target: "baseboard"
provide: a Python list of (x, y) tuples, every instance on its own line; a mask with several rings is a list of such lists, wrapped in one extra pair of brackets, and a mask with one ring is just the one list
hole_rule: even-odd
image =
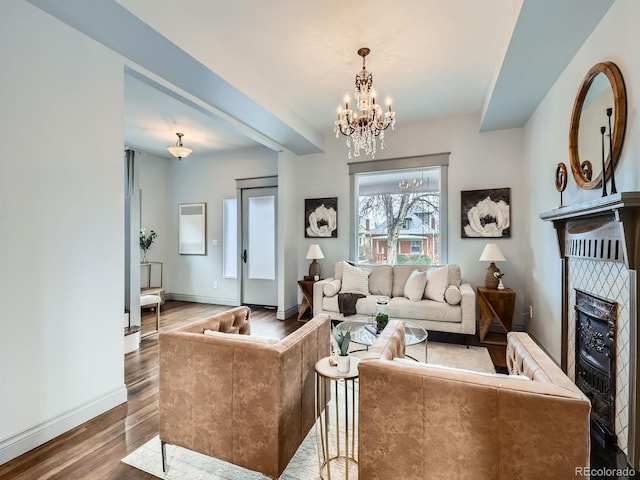
[(24, 431), (0, 441), (0, 465), (5, 463), (47, 442), (93, 418), (127, 401), (127, 390), (124, 386), (71, 410), (32, 427)]
[(295, 305), (285, 310), (282, 310), (278, 309), (276, 313), (276, 318), (279, 320), (284, 320), (294, 315), (299, 311), (299, 306)]
[[(180, 301), (200, 303), (220, 305), (231, 306), (238, 306), (239, 304), (236, 298), (226, 298), (202, 296), (186, 294), (167, 293), (166, 298), (170, 300), (176, 300)], [(279, 309), (276, 312), (276, 319), (283, 320), (298, 313), (298, 306), (295, 305), (283, 311)]]
[(175, 300), (189, 302), (211, 304), (231, 306), (238, 306), (239, 304), (236, 298), (227, 298), (213, 297), (194, 295), (187, 294), (167, 293), (166, 298), (171, 300)]

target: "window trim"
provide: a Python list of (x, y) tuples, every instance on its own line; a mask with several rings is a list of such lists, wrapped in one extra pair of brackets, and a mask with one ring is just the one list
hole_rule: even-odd
[(448, 169), (450, 152), (444, 152), (419, 156), (352, 162), (347, 164), (349, 168), (350, 200), (349, 214), (350, 218), (349, 227), (349, 254), (351, 260), (357, 261), (358, 238), (355, 232), (357, 217), (357, 196), (356, 174), (421, 168), (440, 167), (440, 264), (444, 265), (448, 263)]

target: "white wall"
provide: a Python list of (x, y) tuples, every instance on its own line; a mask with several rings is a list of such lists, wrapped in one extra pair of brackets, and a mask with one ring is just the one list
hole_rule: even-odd
[[(640, 84), (640, 58), (635, 47), (640, 41), (640, 33), (636, 24), (640, 14), (640, 3), (635, 0), (617, 0), (562, 74), (526, 125), (524, 147), (525, 169), (528, 204), (526, 208), (528, 223), (525, 227), (528, 232), (529, 243), (525, 249), (527, 301), (534, 305), (534, 318), (530, 325), (530, 331), (555, 359), (560, 363), (561, 345), (561, 265), (555, 231), (551, 223), (540, 221), (539, 214), (557, 207), (561, 201), (554, 185), (554, 173), (558, 162), (564, 162), (569, 170), (568, 138), (571, 114), (575, 97), (585, 74), (594, 64), (604, 61), (613, 61), (620, 69), (626, 85), (628, 104), (627, 130), (621, 157), (616, 169), (616, 182), (618, 191), (640, 190), (640, 122), (636, 119), (640, 100), (636, 86)], [(601, 198), (601, 190), (580, 190), (571, 176), (562, 203), (568, 205)]]
[[(136, 151), (135, 160), (138, 167), (138, 176), (140, 191), (140, 227), (146, 229), (148, 235), (152, 229), (157, 236), (148, 252), (148, 260), (154, 262), (163, 262), (163, 285), (166, 291), (167, 281), (171, 274), (171, 266), (170, 262), (173, 243), (172, 223), (170, 218), (171, 206), (171, 161), (168, 152), (166, 158), (145, 152)], [(152, 265), (151, 278), (151, 285), (156, 286), (159, 282), (159, 268)], [(145, 267), (141, 272), (141, 286), (146, 288), (149, 273)], [(138, 249), (141, 257), (143, 253), (141, 249)]]
[[(508, 261), (500, 263), (499, 268), (505, 273), (504, 284), (518, 292), (514, 322), (523, 322), (525, 264), (523, 247), (527, 242), (524, 217), (526, 197), (524, 187), (526, 180), (523, 174), (522, 143), (522, 129), (517, 129), (479, 134), (479, 116), (466, 116), (413, 123), (402, 123), (401, 116), (395, 130), (386, 132), (386, 149), (378, 151), (377, 159), (396, 158), (444, 152), (451, 152), (450, 159), (448, 191), (449, 223), (449, 262), (460, 264), (464, 280), (474, 285), (483, 285), (487, 264), (478, 261), (487, 239), (461, 239), (460, 190), (511, 187), (511, 213), (512, 219), (511, 238), (496, 240)], [(332, 276), (334, 263), (348, 257), (350, 244), (349, 205), (349, 179), (347, 149), (343, 137), (338, 140), (334, 137), (325, 139), (326, 153), (299, 157), (299, 177), (305, 188), (300, 188), (296, 202), (298, 210), (296, 216), (300, 223), (296, 232), (300, 243), (298, 251), (299, 265), (298, 274), (300, 278), (307, 274), (309, 262), (304, 257), (310, 243), (319, 243), (326, 259), (320, 260), (323, 276)], [(338, 239), (304, 239), (304, 198), (328, 197), (338, 196)], [(371, 157), (360, 157), (360, 161)]]
[[(277, 153), (263, 147), (247, 149), (219, 153), (215, 155), (199, 155), (195, 153), (180, 162), (176, 160), (170, 160), (171, 198), (167, 213), (170, 227), (169, 249), (167, 253), (169, 261), (166, 289), (175, 298), (185, 300), (236, 306), (239, 302), (237, 284), (237, 279), (223, 278), (223, 199), (237, 196), (235, 179), (278, 175)], [(198, 203), (207, 202), (207, 256), (178, 254), (178, 205), (182, 203)], [(218, 246), (214, 248), (210, 242), (215, 238), (218, 242)], [(214, 282), (218, 282), (218, 288), (214, 288)]]
[(278, 192), (279, 197), (278, 210), (278, 305), (277, 318), (284, 319), (296, 312), (299, 304), (297, 281), (301, 278), (298, 274), (299, 267), (298, 263), (300, 246), (299, 235), (304, 214), (298, 217), (299, 190), (305, 190), (309, 182), (305, 174), (301, 174), (299, 169), (301, 157), (287, 151), (278, 153), (278, 181), (279, 185)]
[(119, 57), (22, 0), (5, 0), (2, 5), (0, 55), (2, 67), (0, 128), (5, 143), (16, 146), (0, 161), (0, 385), (0, 464), (125, 400), (123, 340), (124, 257), (123, 132), (123, 67)]

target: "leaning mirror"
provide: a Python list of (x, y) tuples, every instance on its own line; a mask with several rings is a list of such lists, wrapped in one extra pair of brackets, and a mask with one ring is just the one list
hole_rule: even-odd
[[(570, 124), (569, 143), (570, 163), (573, 176), (577, 184), (584, 189), (593, 189), (602, 186), (602, 178), (608, 179), (618, 160), (624, 139), (626, 124), (626, 92), (621, 72), (613, 62), (603, 62), (593, 66), (584, 78), (575, 100)], [(607, 114), (607, 109), (612, 109), (611, 120)], [(604, 136), (600, 131), (605, 126)], [(609, 142), (610, 132), (612, 133), (610, 146)], [(606, 174), (603, 176), (603, 163)]]

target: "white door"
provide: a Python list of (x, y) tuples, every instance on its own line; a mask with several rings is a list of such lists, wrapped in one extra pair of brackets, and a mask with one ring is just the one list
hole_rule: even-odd
[(268, 188), (254, 188), (242, 190), (242, 304), (253, 305), (277, 306), (277, 260), (276, 256), (277, 234), (277, 188), (272, 187)]

